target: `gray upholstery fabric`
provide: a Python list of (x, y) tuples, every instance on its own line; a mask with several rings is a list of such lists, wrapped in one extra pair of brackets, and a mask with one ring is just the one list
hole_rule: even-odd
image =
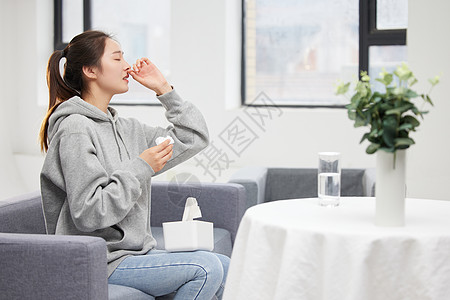
[[(108, 299), (154, 299), (152, 297), (132, 288), (121, 286), (112, 286), (107, 284), (106, 260), (106, 242), (101, 238), (85, 236), (75, 236), (45, 235), (45, 229), (41, 203), (40, 193), (36, 192), (0, 201), (0, 265), (2, 269), (0, 273), (0, 299), (96, 299), (103, 300)], [(245, 210), (246, 198), (245, 190), (240, 184), (204, 183), (195, 185), (179, 184), (175, 187), (166, 182), (152, 184), (152, 226), (161, 226), (162, 222), (181, 220), (186, 196), (196, 196), (203, 214), (203, 220), (214, 222), (215, 244), (215, 252), (230, 255), (237, 229)], [(161, 300), (172, 299), (174, 294), (155, 298)], [(183, 203), (174, 202), (184, 196)], [(162, 238), (162, 227), (159, 234)]]
[(268, 168), (264, 167), (246, 167), (239, 170), (231, 176), (229, 182), (234, 183), (241, 184), (246, 189), (247, 199), (247, 208), (264, 202), (265, 200), (266, 180), (267, 176)]
[(267, 174), (265, 198), (265, 202), (281, 199), (289, 199), (300, 198), (317, 197), (317, 169), (297, 169), (269, 168)]
[[(264, 168), (260, 167), (248, 167), (237, 171), (230, 179), (230, 182), (241, 184), (247, 189), (247, 197), (253, 197), (247, 200), (248, 204), (261, 202), (261, 198), (265, 199), (262, 202), (267, 202), (284, 199), (309, 198), (318, 196), (317, 187), (317, 168), (267, 168), (263, 173)], [(374, 196), (375, 177), (375, 173), (374, 169), (342, 169), (341, 180), (341, 196)], [(255, 186), (261, 185), (265, 181), (264, 191), (261, 193)], [(261, 179), (265, 175), (265, 179)]]
[(0, 278), (1, 299), (107, 299), (106, 243), (103, 239), (85, 236), (55, 236), (32, 234), (22, 234), (0, 233), (0, 263), (1, 267)]
[(152, 185), (152, 204), (151, 227), (162, 227), (162, 222), (175, 221), (179, 221), (182, 219), (186, 198), (190, 196), (195, 197), (202, 212), (202, 218), (196, 219), (199, 220), (213, 222), (215, 227), (225, 229), (230, 232), (233, 245), (240, 221), (246, 209), (245, 204), (246, 195), (245, 190), (241, 185), (232, 183), (199, 183), (177, 184), (169, 184), (165, 182), (154, 182)]
[(365, 195), (374, 197), (375, 195), (375, 189), (376, 173), (376, 169), (374, 168), (367, 168), (365, 171), (363, 180), (364, 184)]
[(41, 196), (39, 191), (30, 193), (11, 198), (5, 201), (0, 202), (0, 232), (11, 233), (45, 234), (46, 233), (44, 220), (42, 211)]

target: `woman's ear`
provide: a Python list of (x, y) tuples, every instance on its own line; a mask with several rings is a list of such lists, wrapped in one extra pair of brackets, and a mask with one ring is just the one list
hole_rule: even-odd
[(90, 66), (84, 66), (83, 65), (82, 70), (85, 76), (89, 79), (95, 79), (97, 78), (97, 74), (96, 71), (97, 71), (96, 67)]

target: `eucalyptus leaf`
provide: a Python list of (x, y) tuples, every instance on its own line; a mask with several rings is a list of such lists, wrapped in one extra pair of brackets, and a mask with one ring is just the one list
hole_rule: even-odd
[(413, 139), (409, 138), (398, 138), (396, 139), (395, 140), (395, 147), (402, 146), (400, 145), (405, 145), (409, 146), (415, 143), (415, 141)]
[(396, 149), (393, 147), (381, 147), (378, 149), (389, 153), (394, 153)]
[(417, 107), (412, 107), (411, 109), (415, 115), (419, 115), (417, 116), (421, 115), (421, 113)]
[(388, 116), (383, 121), (383, 128), (384, 132), (382, 137), (387, 146), (392, 147), (395, 145), (395, 140), (397, 133), (397, 127), (398, 129), (396, 117), (392, 116)]
[(433, 86), (437, 85), (440, 81), (440, 76), (436, 76), (433, 78), (428, 79), (428, 80), (432, 86)]
[(350, 85), (350, 82), (349, 82), (345, 84), (338, 85), (337, 89), (336, 94), (339, 95), (347, 93), (348, 90)]
[(395, 114), (399, 115), (406, 111), (410, 109), (415, 105), (411, 103), (406, 103), (408, 104), (404, 104), (403, 106), (388, 110), (387, 112), (386, 110), (386, 115)]
[(412, 129), (415, 127), (410, 123), (405, 123), (401, 125), (400, 125), (398, 129), (399, 130), (405, 130)]
[(365, 118), (363, 118), (358, 114), (356, 114), (355, 122), (354, 127), (361, 127), (367, 125), (366, 122)]
[(395, 75), (401, 80), (407, 80), (413, 76), (412, 72), (411, 72), (408, 67), (404, 62), (402, 65), (397, 68), (394, 72)]
[(372, 154), (376, 152), (380, 147), (380, 145), (378, 144), (373, 143), (369, 145), (366, 149), (366, 153), (368, 154)]
[(418, 80), (414, 77), (410, 79), (409, 86), (412, 86), (418, 82)]
[(360, 143), (361, 143), (370, 136), (370, 133), (366, 133), (366, 135), (365, 133), (360, 141)]
[(356, 118), (356, 112), (354, 111), (349, 110), (348, 112), (348, 116), (350, 120), (355, 120)]
[(414, 127), (416, 127), (420, 125), (420, 122), (413, 116), (409, 115), (402, 117), (402, 123), (405, 124), (409, 124), (413, 126)]
[(414, 91), (410, 89), (406, 90), (405, 94), (404, 94), (406, 98), (412, 99), (418, 97), (419, 95)]

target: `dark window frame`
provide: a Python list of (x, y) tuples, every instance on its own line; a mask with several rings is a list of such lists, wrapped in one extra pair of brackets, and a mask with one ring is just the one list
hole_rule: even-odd
[[(369, 74), (369, 46), (406, 45), (406, 39), (407, 29), (394, 29), (378, 30), (376, 25), (377, 15), (377, 0), (359, 0), (359, 67), (358, 76), (360, 76), (361, 71), (367, 71)], [(241, 106), (253, 106), (257, 107), (262, 106), (271, 106), (291, 108), (345, 108), (345, 105), (307, 105), (303, 104), (295, 105), (258, 105), (247, 103), (245, 98), (246, 92), (245, 48), (246, 48), (245, 41), (245, 0), (242, 0), (242, 23), (241, 68)]]
[[(68, 44), (63, 41), (63, 18), (62, 5), (63, 7), (62, 0), (54, 0), (54, 50), (63, 50)], [(90, 0), (83, 0), (83, 30), (85, 31), (91, 29), (91, 5)]]
[(406, 45), (406, 41), (407, 29), (389, 29), (381, 30), (377, 29), (377, 0), (360, 0), (359, 3), (359, 66), (359, 73), (366, 70), (369, 74), (369, 50), (370, 46)]

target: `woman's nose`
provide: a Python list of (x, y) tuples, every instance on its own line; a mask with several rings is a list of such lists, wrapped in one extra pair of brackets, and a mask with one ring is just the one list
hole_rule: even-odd
[(125, 71), (129, 72), (127, 71), (131, 70), (131, 66), (126, 62), (125, 63)]

